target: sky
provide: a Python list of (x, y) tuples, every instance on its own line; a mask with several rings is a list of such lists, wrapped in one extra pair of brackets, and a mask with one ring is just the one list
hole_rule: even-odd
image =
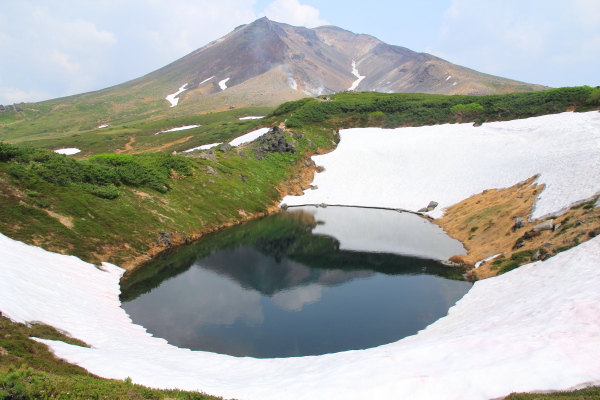
[(2, 4), (0, 11), (0, 104), (38, 101), (101, 89), (137, 78), (164, 66), (230, 32), (236, 27), (264, 16), (272, 20), (298, 26), (335, 25), (353, 32), (372, 35), (387, 43), (435, 55), (451, 62), (483, 72), (508, 78), (555, 87), (585, 85), (600, 86), (600, 0), (372, 0), (368, 2), (355, 0), (35, 0), (13, 0)]

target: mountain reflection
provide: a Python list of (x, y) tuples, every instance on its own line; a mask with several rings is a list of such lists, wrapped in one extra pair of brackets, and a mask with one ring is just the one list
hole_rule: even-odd
[(427, 254), (434, 258), (463, 248), (439, 234), (439, 228), (417, 217), (378, 210), (326, 210), (313, 208), (285, 212), (216, 233), (192, 245), (184, 247), (128, 275), (122, 282), (122, 305), (134, 322), (143, 326), (154, 335), (164, 338), (176, 346), (240, 356), (267, 357), (283, 357), (313, 355), (382, 345), (415, 333), (442, 316), (469, 289), (470, 284), (461, 280), (461, 272), (443, 266), (436, 260), (414, 256)]
[(288, 289), (315, 283), (327, 286), (333, 286), (357, 278), (367, 277), (373, 275), (374, 271), (351, 271), (320, 269), (315, 269), (286, 258), (277, 259), (249, 246), (242, 246), (232, 249), (224, 250), (206, 257), (196, 262), (195, 266), (205, 268), (239, 283), (243, 288), (255, 290), (265, 295), (271, 295)]
[(312, 283), (335, 285), (357, 278), (366, 277), (375, 272), (395, 275), (424, 273), (460, 279), (460, 272), (442, 266), (430, 258), (442, 258), (461, 253), (464, 249), (460, 243), (446, 236), (440, 228), (415, 215), (384, 210), (341, 208), (316, 209), (306, 207), (276, 214), (216, 233), (192, 245), (184, 247), (171, 254), (166, 255), (131, 273), (126, 274), (121, 284), (123, 301), (128, 301), (155, 288), (164, 281), (184, 272), (194, 265), (200, 265), (230, 278), (246, 288), (251, 288), (267, 295), (272, 295), (280, 291)]

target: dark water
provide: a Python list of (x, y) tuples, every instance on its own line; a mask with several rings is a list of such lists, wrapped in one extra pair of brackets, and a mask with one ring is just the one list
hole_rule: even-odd
[(439, 228), (414, 215), (378, 210), (330, 208), (326, 209), (307, 208), (279, 214), (220, 232), (154, 263), (130, 276), (122, 284), (123, 307), (135, 323), (142, 325), (150, 332), (176, 346), (239, 356), (266, 357), (285, 357), (323, 354), (354, 349), (363, 349), (393, 342), (417, 332), (446, 314), (449, 308), (467, 292), (472, 285), (461, 280), (461, 272), (442, 266), (437, 260), (462, 252), (462, 246), (443, 234)]

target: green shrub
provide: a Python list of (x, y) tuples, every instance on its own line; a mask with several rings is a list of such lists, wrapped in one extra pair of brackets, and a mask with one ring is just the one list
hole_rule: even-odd
[(473, 119), (480, 116), (484, 111), (484, 107), (477, 103), (472, 103), (468, 104), (458, 104), (449, 108), (453, 115), (460, 119)]

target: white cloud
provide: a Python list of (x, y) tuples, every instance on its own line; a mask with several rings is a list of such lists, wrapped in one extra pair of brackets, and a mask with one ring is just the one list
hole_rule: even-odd
[(57, 97), (100, 89), (134, 79), (170, 63), (192, 51), (228, 33), (239, 25), (251, 22), (257, 17), (254, 11), (255, 0), (223, 0), (217, 3), (210, 0), (132, 0), (125, 2), (109, 2), (56, 0), (50, 5), (33, 0), (5, 3), (0, 20), (0, 79), (0, 87), (15, 88), (12, 95), (0, 97), (0, 103), (9, 101), (16, 97), (22, 100), (36, 101), (41, 99), (37, 95), (28, 99), (22, 99), (22, 95), (27, 93), (48, 94), (48, 98)]
[(297, 26), (304, 26), (310, 28), (329, 24), (328, 22), (320, 18), (320, 11), (312, 6), (300, 4), (298, 0), (275, 0), (266, 7), (264, 11), (265, 15), (270, 19), (274, 21), (286, 23)]

